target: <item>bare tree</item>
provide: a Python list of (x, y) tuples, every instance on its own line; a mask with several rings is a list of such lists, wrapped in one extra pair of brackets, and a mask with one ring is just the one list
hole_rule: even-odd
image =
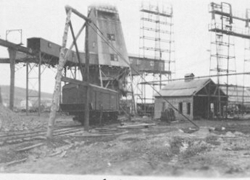
[(58, 67), (57, 66), (57, 71), (55, 83), (54, 91), (53, 95), (52, 100), (51, 110), (48, 124), (47, 133), (47, 139), (52, 139), (53, 137), (54, 124), (56, 117), (56, 113), (59, 108), (58, 109), (60, 95), (61, 89), (61, 81), (62, 73), (64, 66), (66, 62), (66, 55), (67, 51), (66, 48), (68, 33), (70, 21), (71, 13), (71, 9), (67, 8), (66, 7), (67, 14), (64, 32), (62, 42), (62, 46), (60, 51)]

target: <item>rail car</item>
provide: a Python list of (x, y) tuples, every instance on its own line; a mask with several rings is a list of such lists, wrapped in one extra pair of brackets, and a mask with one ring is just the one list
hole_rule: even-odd
[[(89, 124), (91, 125), (100, 123), (104, 123), (112, 121), (117, 121), (119, 109), (119, 96), (118, 92), (113, 90), (90, 84), (89, 86), (90, 90), (89, 105)], [(85, 109), (86, 90), (86, 86), (77, 84), (70, 83), (63, 86), (62, 91), (62, 102), (60, 105), (62, 111), (74, 116), (74, 120), (84, 123)]]

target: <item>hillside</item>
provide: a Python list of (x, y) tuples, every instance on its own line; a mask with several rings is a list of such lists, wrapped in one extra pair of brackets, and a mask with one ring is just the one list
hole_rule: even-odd
[[(24, 88), (19, 87), (15, 87), (15, 97), (14, 95), (15, 101), (15, 106), (19, 106), (21, 101), (26, 100), (26, 89)], [(8, 105), (9, 103), (9, 95), (10, 97), (9, 90), (9, 86), (7, 85), (0, 85), (2, 98), (4, 103), (4, 104)], [(48, 93), (41, 92), (41, 100), (44, 101), (50, 101), (52, 97), (52, 94)], [(32, 96), (38, 96), (38, 91), (30, 90), (29, 91), (29, 95)], [(35, 100), (38, 98), (32, 98)]]
[[(15, 87), (15, 98), (20, 99), (24, 99), (22, 98), (26, 97), (26, 89), (24, 88), (19, 87)], [(11, 88), (7, 85), (0, 85), (1, 89), (2, 96), (3, 98), (7, 98), (8, 97), (9, 99), (9, 88)], [(52, 98), (52, 94), (51, 93), (47, 93), (41, 92), (41, 98), (44, 99), (50, 99)], [(29, 93), (32, 94), (38, 94), (38, 91), (30, 90), (29, 89)]]

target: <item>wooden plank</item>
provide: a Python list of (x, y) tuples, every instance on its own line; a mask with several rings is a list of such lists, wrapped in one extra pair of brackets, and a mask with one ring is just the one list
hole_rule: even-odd
[(20, 163), (24, 162), (28, 159), (26, 158), (24, 158), (24, 159), (12, 161), (5, 164), (5, 166), (8, 166)]
[[(209, 96), (212, 97), (225, 97), (225, 98), (229, 96), (226, 95), (211, 95)], [(195, 97), (208, 97), (209, 95), (205, 95), (200, 94), (198, 95), (193, 96)], [(238, 97), (237, 95), (236, 97)]]
[(16, 152), (20, 152), (29, 150), (43, 145), (45, 143), (39, 143), (37, 144), (23, 148), (15, 150)]
[(115, 136), (122, 135), (128, 133), (128, 131), (122, 131), (124, 132), (114, 133), (110, 133), (104, 134), (106, 133), (100, 134), (90, 134), (90, 133), (79, 135), (72, 135), (72, 137), (75, 137), (82, 138), (80, 137), (84, 138), (99, 137)]
[(148, 128), (150, 126), (154, 126), (157, 124), (151, 124), (144, 123), (140, 124), (136, 124), (130, 125), (120, 126), (116, 127), (122, 129), (131, 128)]

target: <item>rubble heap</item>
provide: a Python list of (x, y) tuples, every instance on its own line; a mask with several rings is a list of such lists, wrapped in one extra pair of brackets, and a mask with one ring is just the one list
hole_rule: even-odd
[(22, 130), (24, 125), (23, 122), (22, 118), (15, 113), (9, 109), (0, 104), (0, 132), (6, 132), (14, 130)]

